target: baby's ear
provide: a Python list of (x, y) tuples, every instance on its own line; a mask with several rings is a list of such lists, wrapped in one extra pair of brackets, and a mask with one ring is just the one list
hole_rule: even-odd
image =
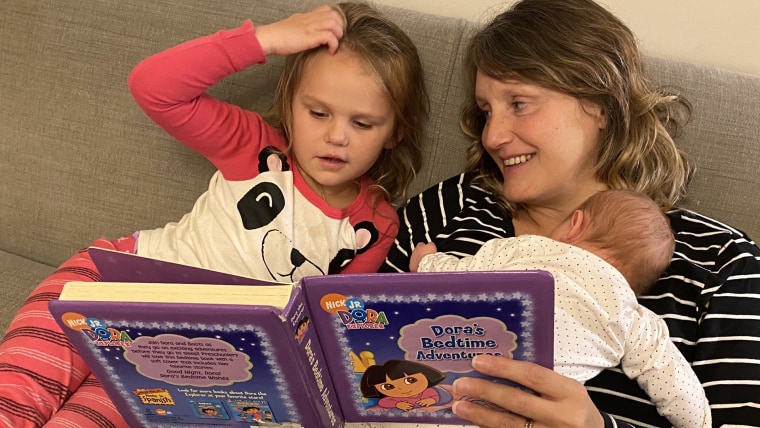
[(563, 242), (571, 243), (571, 244), (578, 241), (582, 239), (586, 232), (588, 226), (588, 222), (589, 218), (584, 211), (579, 209), (580, 210), (575, 210), (571, 216), (570, 222), (570, 226), (567, 232), (566, 236), (566, 240)]

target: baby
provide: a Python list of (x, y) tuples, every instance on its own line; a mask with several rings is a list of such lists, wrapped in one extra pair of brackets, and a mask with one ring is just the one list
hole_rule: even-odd
[(443, 253), (436, 253), (435, 244), (418, 244), (410, 259), (410, 270), (424, 272), (508, 270), (547, 270), (555, 277), (555, 307), (554, 370), (584, 383), (604, 369), (620, 366), (625, 374), (638, 382), (656, 405), (659, 413), (677, 427), (711, 427), (711, 416), (708, 402), (698, 379), (686, 360), (670, 340), (666, 323), (654, 313), (638, 304), (636, 296), (654, 284), (670, 263), (674, 246), (674, 238), (667, 219), (657, 205), (646, 196), (627, 190), (607, 190), (593, 195), (552, 231), (549, 237), (526, 235), (489, 241), (473, 256), (460, 259)]

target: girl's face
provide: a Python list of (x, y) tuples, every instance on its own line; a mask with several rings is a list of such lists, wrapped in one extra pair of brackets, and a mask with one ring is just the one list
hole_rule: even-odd
[(386, 382), (384, 383), (375, 385), (375, 388), (383, 395), (389, 397), (400, 398), (413, 397), (419, 395), (428, 388), (428, 381), (424, 374), (420, 373), (416, 373), (396, 379), (391, 379), (386, 376)]
[(347, 205), (359, 194), (356, 179), (365, 174), (376, 161), (383, 149), (392, 147), (395, 142), (392, 138), (395, 117), (390, 101), (377, 76), (360, 57), (349, 51), (340, 51), (333, 56), (322, 50), (315, 54), (303, 68), (301, 79), (292, 102), (292, 152), (300, 170), (311, 188), (333, 206)]
[(476, 102), (488, 118), (482, 134), (482, 145), (497, 165), (501, 166), (504, 179), (503, 193), (507, 200), (525, 204), (529, 207), (546, 207), (568, 213), (594, 192), (607, 187), (594, 176), (594, 165), (597, 157), (596, 146), (601, 129), (605, 126), (605, 116), (599, 106), (556, 91), (532, 84), (514, 80), (501, 81), (478, 72), (475, 87)]

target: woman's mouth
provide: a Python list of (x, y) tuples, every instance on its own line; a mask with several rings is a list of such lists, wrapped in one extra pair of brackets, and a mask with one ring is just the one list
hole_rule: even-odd
[(503, 162), (504, 166), (513, 166), (521, 164), (526, 162), (533, 158), (535, 155), (535, 153), (532, 154), (515, 156), (510, 158), (505, 159)]

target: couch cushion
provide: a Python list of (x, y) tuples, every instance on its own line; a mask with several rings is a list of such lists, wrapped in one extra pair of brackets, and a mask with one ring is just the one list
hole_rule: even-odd
[(55, 268), (52, 266), (30, 260), (4, 251), (0, 251), (0, 272), (3, 272), (2, 287), (0, 287), (0, 302), (2, 302), (2, 309), (0, 309), (0, 337), (3, 336), (17, 309), (21, 305), (33, 287), (53, 272)]
[(646, 60), (647, 70), (658, 83), (682, 95), (691, 102), (693, 109), (692, 121), (686, 125), (677, 142), (695, 161), (697, 169), (689, 190), (684, 206), (747, 232), (754, 239), (760, 239), (760, 200), (757, 196), (757, 191), (760, 187), (760, 122), (760, 77), (649, 56)]

